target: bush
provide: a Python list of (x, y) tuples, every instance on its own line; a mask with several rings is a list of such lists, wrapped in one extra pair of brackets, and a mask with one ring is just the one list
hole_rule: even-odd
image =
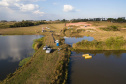
[(23, 21), (21, 22), (15, 23), (14, 25), (10, 25), (11, 28), (16, 27), (24, 27), (33, 26), (34, 24), (34, 23), (27, 21)]
[(82, 41), (77, 43), (77, 46), (81, 46), (86, 48), (84, 49), (90, 49), (88, 48), (94, 47), (98, 49), (102, 49), (103, 46), (101, 45), (105, 44), (101, 41), (99, 41), (99, 42), (95, 40), (91, 41), (84, 40)]
[(34, 25), (46, 24), (48, 24), (46, 22), (42, 21), (37, 21), (39, 22), (35, 22)]
[(114, 37), (116, 38), (112, 37), (110, 39), (109, 37), (106, 41), (106, 43), (107, 47), (112, 48), (118, 49), (125, 44), (125, 42), (124, 37)]
[(80, 33), (82, 31), (86, 31), (83, 29), (79, 29), (78, 28), (77, 33)]
[(19, 66), (22, 66), (28, 62), (31, 58), (32, 57), (29, 57), (25, 58), (19, 62)]
[(109, 38), (105, 41), (95, 41), (97, 40), (90, 41), (84, 40), (75, 44), (73, 44), (73, 48), (76, 49), (84, 49), (89, 50), (93, 49), (98, 50), (117, 50), (124, 49), (124, 47), (126, 43), (126, 42), (123, 37), (111, 37)]
[(99, 28), (106, 31), (119, 31), (119, 30), (117, 26), (109, 26), (106, 28)]
[(0, 24), (0, 29), (4, 28), (8, 28), (10, 26), (6, 24), (6, 23), (4, 24)]
[(33, 43), (32, 48), (36, 50), (37, 49), (38, 49), (42, 46), (44, 38), (45, 37), (41, 37), (43, 38), (35, 39)]
[(24, 21), (16, 23), (13, 25), (8, 26), (11, 28), (18, 27), (25, 27), (38, 25), (42, 24), (46, 24), (46, 22), (40, 21), (34, 23), (32, 22), (27, 21)]

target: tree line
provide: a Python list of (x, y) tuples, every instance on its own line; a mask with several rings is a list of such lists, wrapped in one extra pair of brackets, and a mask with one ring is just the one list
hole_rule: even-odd
[(42, 24), (46, 24), (48, 23), (43, 21), (33, 22), (35, 23), (28, 21), (21, 21), (23, 22), (14, 23), (14, 24), (9, 26), (10, 28), (21, 27), (25, 27), (34, 26)]
[(81, 22), (94, 21), (104, 21), (113, 22), (117, 22), (121, 23), (126, 22), (126, 19), (124, 18), (116, 18), (118, 19), (112, 18), (106, 18), (108, 19), (102, 18), (91, 18), (87, 19), (74, 19), (68, 20), (64, 19), (60, 20), (59, 19), (55, 21), (64, 22), (62, 23), (67, 22), (65, 23), (70, 22), (74, 22), (72, 23), (77, 22)]
[(117, 22), (121, 23), (126, 22), (126, 20), (122, 18), (115, 19), (113, 18), (108, 18), (107, 21), (112, 22)]

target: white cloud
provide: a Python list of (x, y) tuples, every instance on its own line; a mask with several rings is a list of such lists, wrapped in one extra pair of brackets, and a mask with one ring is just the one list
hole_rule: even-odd
[(22, 20), (22, 19), (26, 20), (31, 19), (35, 20), (36, 19), (40, 19), (40, 16), (43, 16), (45, 13), (39, 10), (40, 9), (39, 5), (34, 3), (34, 2), (41, 1), (47, 1), (45, 0), (0, 0), (0, 20), (4, 20), (2, 19), (7, 20)]
[(30, 4), (24, 4), (18, 5), (19, 4), (15, 5), (20, 8), (20, 10), (24, 12), (28, 11), (32, 11), (39, 8), (39, 6), (38, 5)]
[(0, 10), (0, 20), (10, 20), (8, 21), (13, 20), (17, 20), (30, 19), (31, 18), (32, 20), (31, 16), (33, 16), (28, 13), (25, 13), (17, 10), (13, 10), (8, 8), (1, 7)]
[(42, 16), (46, 13), (42, 12), (39, 12), (41, 11), (37, 10), (32, 13)]
[(5, 6), (10, 6), (8, 5), (12, 4), (16, 2), (19, 2), (21, 0), (1, 0), (0, 3), (0, 5)]
[(63, 8), (64, 12), (67, 12), (74, 11), (74, 7), (70, 5), (64, 5), (64, 10)]
[(9, 3), (7, 1), (3, 0), (1, 1), (0, 2), (0, 6), (5, 6), (5, 7), (9, 6)]
[(26, 3), (27, 2), (34, 2), (43, 1), (47, 1), (45, 0), (21, 0), (21, 1)]
[[(7, 21), (15, 20), (19, 21), (26, 20), (40, 20), (45, 19), (48, 17), (45, 18), (46, 14), (44, 13), (45, 14), (41, 13), (37, 14), (37, 11), (35, 15), (35, 13), (32, 13), (36, 11), (27, 12), (23, 12), (18, 10), (14, 10), (7, 8), (1, 7), (0, 10), (0, 20), (9, 20)], [(43, 15), (43, 16), (42, 17), (42, 15)]]

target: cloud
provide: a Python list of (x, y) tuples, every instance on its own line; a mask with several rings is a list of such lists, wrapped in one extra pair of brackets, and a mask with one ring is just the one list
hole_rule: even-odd
[(5, 7), (9, 6), (9, 3), (4, 0), (0, 1), (0, 6), (5, 6)]
[[(40, 20), (49, 18), (46, 16), (47, 14), (43, 12), (42, 13), (39, 9), (38, 13), (37, 10), (36, 10), (29, 12), (25, 12), (17, 10), (13, 10), (9, 8), (4, 7), (0, 7), (0, 20), (9, 20), (7, 21), (15, 20), (19, 21), (26, 20)], [(52, 15), (51, 17), (53, 17)]]
[(39, 10), (40, 8), (38, 4), (34, 4), (33, 2), (42, 1), (47, 1), (45, 0), (1, 0), (0, 3), (0, 20), (4, 20), (2, 19), (6, 20), (10, 20), (8, 21), (13, 20), (24, 20), (22, 19), (26, 20), (31, 19), (35, 20), (36, 19), (40, 19), (40, 16), (43, 16), (45, 13)]
[(41, 11), (37, 10), (33, 12), (34, 14), (42, 16), (46, 13), (42, 12), (39, 12)]
[(69, 12), (74, 11), (74, 7), (70, 5), (64, 5), (64, 7), (63, 11), (65, 12)]
[(40, 1), (47, 1), (45, 0), (28, 0), (31, 1), (37, 1), (35, 2)]
[(0, 2), (0, 6), (9, 6), (14, 3), (21, 1), (19, 0), (1, 0)]
[(24, 12), (28, 11), (32, 11), (39, 8), (39, 6), (38, 5), (30, 4), (20, 4), (22, 5), (18, 4), (14, 4), (18, 7), (19, 7), (20, 10)]
[(7, 8), (1, 7), (0, 10), (0, 20), (10, 20), (8, 21), (13, 20), (17, 20), (17, 21), (25, 19), (24, 20), (30, 19), (34, 19), (33, 15), (30, 14), (32, 13), (28, 13), (22, 12), (18, 10), (13, 10), (9, 8)]

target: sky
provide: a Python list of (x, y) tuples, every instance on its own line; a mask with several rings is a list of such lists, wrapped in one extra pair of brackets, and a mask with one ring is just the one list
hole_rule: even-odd
[(126, 17), (126, 0), (0, 0), (0, 20), (6, 20), (10, 21), (14, 20), (18, 21), (25, 20), (50, 20), (67, 19), (67, 20), (71, 19), (75, 19), (82, 18), (80, 19), (87, 18), (103, 18), (101, 17), (107, 18), (111, 18)]

